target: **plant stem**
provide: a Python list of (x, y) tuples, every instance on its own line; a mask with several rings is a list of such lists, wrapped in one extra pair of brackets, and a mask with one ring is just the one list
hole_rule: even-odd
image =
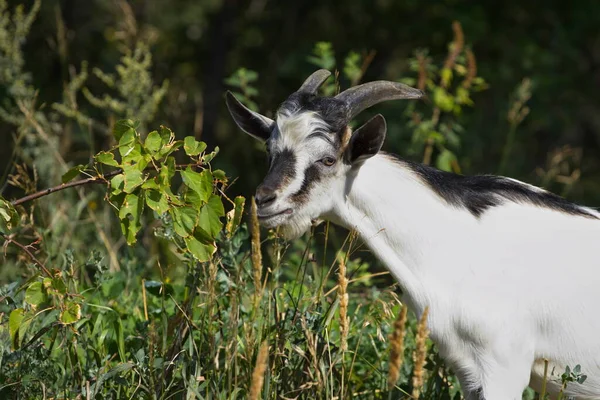
[[(123, 173), (121, 169), (113, 171), (106, 174), (94, 177), (87, 178), (70, 182), (36, 192), (11, 202), (12, 206), (16, 206), (28, 202), (65, 189), (90, 184), (96, 184), (107, 183), (107, 179)], [(198, 166), (198, 163), (193, 163), (189, 164), (177, 164), (175, 168), (182, 168)], [(150, 172), (153, 168), (146, 169)]]
[(0, 235), (4, 238), (7, 243), (11, 243), (15, 245), (20, 248), (23, 252), (25, 252), (32, 261), (39, 266), (42, 270), (48, 277), (52, 277), (52, 275), (45, 265), (35, 257), (35, 256), (27, 247), (29, 246), (26, 246), (16, 241), (9, 236), (0, 233)]

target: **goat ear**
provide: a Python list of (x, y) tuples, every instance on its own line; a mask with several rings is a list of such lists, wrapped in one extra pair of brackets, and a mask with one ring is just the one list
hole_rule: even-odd
[(378, 153), (382, 146), (386, 135), (386, 122), (384, 118), (381, 114), (377, 114), (363, 125), (354, 131), (350, 139), (345, 155), (346, 161), (350, 164), (361, 162), (373, 156)]
[(264, 116), (249, 109), (238, 100), (235, 97), (230, 91), (227, 91), (226, 96), (226, 102), (228, 109), (236, 124), (244, 131), (248, 134), (257, 139), (264, 142), (270, 137), (272, 129), (274, 125), (274, 121)]

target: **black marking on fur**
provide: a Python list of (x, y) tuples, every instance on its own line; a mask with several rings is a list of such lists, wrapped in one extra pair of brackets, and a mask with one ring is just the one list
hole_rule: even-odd
[(308, 196), (311, 188), (315, 184), (321, 180), (321, 174), (319, 168), (316, 164), (311, 164), (304, 172), (304, 178), (301, 186), (299, 190), (290, 197), (296, 203), (303, 203)]
[(522, 183), (511, 180), (504, 177), (489, 175), (467, 176), (441, 171), (428, 166), (400, 159), (395, 155), (387, 154), (390, 158), (415, 172), (429, 187), (449, 204), (458, 207), (463, 207), (469, 210), (475, 217), (479, 217), (489, 208), (502, 205), (507, 201), (518, 203), (527, 203), (573, 215), (597, 219), (598, 217), (585, 208), (568, 201), (553, 193), (541, 190), (537, 191)]
[(296, 158), (293, 152), (289, 149), (285, 149), (280, 152), (273, 154), (269, 170), (261, 185), (262, 186), (273, 191), (290, 182), (295, 177), (296, 169)]

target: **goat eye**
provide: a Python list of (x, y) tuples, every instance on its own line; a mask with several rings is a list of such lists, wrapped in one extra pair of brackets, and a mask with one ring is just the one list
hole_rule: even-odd
[(320, 160), (320, 162), (326, 166), (332, 166), (336, 163), (336, 159), (332, 157), (326, 157)]

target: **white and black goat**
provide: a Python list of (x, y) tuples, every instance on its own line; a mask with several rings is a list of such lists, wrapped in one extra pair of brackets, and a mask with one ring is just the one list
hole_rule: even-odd
[[(422, 92), (399, 83), (380, 81), (359, 85), (330, 98), (317, 96), (317, 90), (330, 74), (327, 70), (318, 70), (282, 104), (274, 120), (247, 109), (228, 92), (226, 98), (228, 108), (238, 126), (253, 137), (266, 142), (270, 163), (268, 173), (256, 192), (259, 219), (265, 227), (281, 226), (288, 238), (303, 234), (315, 219), (324, 219), (356, 231), (402, 286), (403, 300), (419, 315), (429, 305), (428, 327), (444, 358), (457, 373), (467, 399), (518, 400), (527, 384), (539, 390), (543, 376), (544, 359), (549, 360), (549, 371), (560, 374), (568, 366), (579, 364), (588, 378), (583, 384), (570, 383), (565, 394), (580, 399), (600, 399), (600, 253), (596, 252), (600, 239), (600, 212), (576, 205), (542, 189), (508, 178), (492, 176), (463, 177), (400, 159), (380, 151), (386, 134), (386, 121), (379, 114), (352, 132), (347, 124), (360, 112), (382, 101), (421, 98)], [(561, 385), (552, 377), (547, 389), (555, 396)]]

